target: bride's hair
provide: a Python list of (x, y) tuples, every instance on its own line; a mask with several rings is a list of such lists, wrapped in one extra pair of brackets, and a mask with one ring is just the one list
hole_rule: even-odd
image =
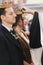
[(23, 21), (22, 14), (18, 14), (16, 17), (16, 22), (12, 25), (15, 26), (16, 26), (18, 22), (20, 22), (21, 19), (23, 23)]

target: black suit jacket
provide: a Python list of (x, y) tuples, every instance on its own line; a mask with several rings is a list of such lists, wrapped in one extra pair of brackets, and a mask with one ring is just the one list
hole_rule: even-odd
[(22, 48), (18, 41), (12, 36), (8, 30), (1, 25), (0, 26), (0, 65), (23, 65), (23, 59)]
[(30, 31), (30, 47), (33, 48), (38, 48), (42, 46), (41, 44), (40, 33), (40, 26), (39, 22), (38, 13), (36, 12), (35, 11), (34, 15), (31, 26)]

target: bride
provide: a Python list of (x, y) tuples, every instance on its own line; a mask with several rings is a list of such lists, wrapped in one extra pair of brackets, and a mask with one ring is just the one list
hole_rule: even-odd
[(14, 31), (15, 31), (19, 41), (23, 49), (24, 58), (25, 62), (24, 60), (24, 65), (33, 65), (33, 64), (30, 52), (29, 39), (27, 35), (25, 33), (23, 29), (24, 27), (23, 19), (21, 14), (17, 15), (15, 24), (13, 26)]

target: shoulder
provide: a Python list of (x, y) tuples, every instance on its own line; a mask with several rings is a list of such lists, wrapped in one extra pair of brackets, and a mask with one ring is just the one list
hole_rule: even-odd
[(4, 36), (5, 36), (2, 31), (1, 26), (0, 29), (0, 42), (2, 40), (3, 41), (4, 40)]

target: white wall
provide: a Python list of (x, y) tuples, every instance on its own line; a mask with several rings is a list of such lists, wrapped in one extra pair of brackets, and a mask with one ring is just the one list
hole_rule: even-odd
[(39, 4), (43, 3), (43, 0), (27, 0), (27, 4)]

